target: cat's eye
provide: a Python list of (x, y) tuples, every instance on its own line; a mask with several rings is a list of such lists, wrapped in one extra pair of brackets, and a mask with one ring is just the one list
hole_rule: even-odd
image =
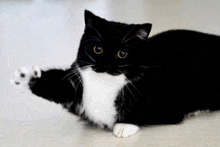
[(123, 51), (119, 50), (121, 51), (118, 51), (117, 56), (122, 59), (126, 58), (128, 54), (127, 52)]
[(103, 53), (103, 48), (98, 46), (94, 46), (94, 48), (93, 49), (96, 54), (100, 54)]

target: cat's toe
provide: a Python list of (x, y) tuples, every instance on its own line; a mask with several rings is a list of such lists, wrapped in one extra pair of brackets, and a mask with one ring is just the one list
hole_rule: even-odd
[(29, 83), (31, 78), (33, 77), (36, 78), (40, 78), (41, 76), (41, 71), (37, 66), (33, 66), (32, 68), (23, 67), (17, 70), (16, 70), (14, 75), (11, 79), (11, 83), (14, 85), (24, 87), (28, 86)]
[(34, 77), (40, 78), (41, 76), (41, 72), (40, 68), (36, 66), (32, 66), (33, 74)]
[(23, 67), (15, 71), (15, 73), (11, 80), (11, 83), (17, 85), (21, 85), (25, 83), (25, 80), (27, 76), (28, 71), (27, 68)]
[(135, 134), (139, 129), (139, 127), (135, 125), (131, 124), (127, 124), (119, 123), (115, 125), (113, 130), (113, 134), (118, 137), (121, 138), (121, 137), (123, 138), (131, 136)]

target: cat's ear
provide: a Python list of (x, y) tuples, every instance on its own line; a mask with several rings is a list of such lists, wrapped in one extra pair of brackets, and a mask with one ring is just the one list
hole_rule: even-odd
[(88, 26), (92, 26), (96, 23), (102, 20), (101, 18), (95, 15), (91, 12), (87, 10), (86, 9), (84, 13), (85, 25)]
[(149, 36), (152, 26), (152, 24), (148, 23), (144, 24), (143, 24), (139, 26), (135, 29), (138, 29), (136, 30), (136, 34), (135, 35), (142, 40), (144, 40)]
[(134, 25), (130, 26), (132, 27), (130, 31), (125, 35), (121, 42), (123, 42), (124, 43), (129, 41), (132, 40), (136, 39), (141, 40), (139, 39), (144, 40), (146, 40), (147, 39), (149, 35), (151, 30), (152, 24), (148, 23), (144, 24), (138, 25)]

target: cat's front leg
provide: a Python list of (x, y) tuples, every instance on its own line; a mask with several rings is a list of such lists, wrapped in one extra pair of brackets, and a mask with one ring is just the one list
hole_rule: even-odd
[(139, 130), (139, 126), (134, 125), (132, 124), (119, 123), (115, 124), (115, 125), (113, 129), (113, 134), (118, 137), (120, 138), (124, 138), (134, 135)]

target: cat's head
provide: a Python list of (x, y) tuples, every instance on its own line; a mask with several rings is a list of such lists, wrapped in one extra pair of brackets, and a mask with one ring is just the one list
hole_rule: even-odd
[(128, 24), (116, 22), (108, 21), (95, 15), (90, 12), (86, 10), (85, 13), (85, 30), (83, 35), (81, 41), (76, 62), (81, 69), (86, 69), (84, 68), (90, 67), (96, 72), (101, 73), (105, 72), (112, 75), (118, 75), (122, 73), (126, 74), (126, 73), (135, 68), (138, 62), (140, 54), (141, 54), (140, 50), (138, 46), (146, 40), (150, 32), (152, 25), (148, 23), (144, 24)]

